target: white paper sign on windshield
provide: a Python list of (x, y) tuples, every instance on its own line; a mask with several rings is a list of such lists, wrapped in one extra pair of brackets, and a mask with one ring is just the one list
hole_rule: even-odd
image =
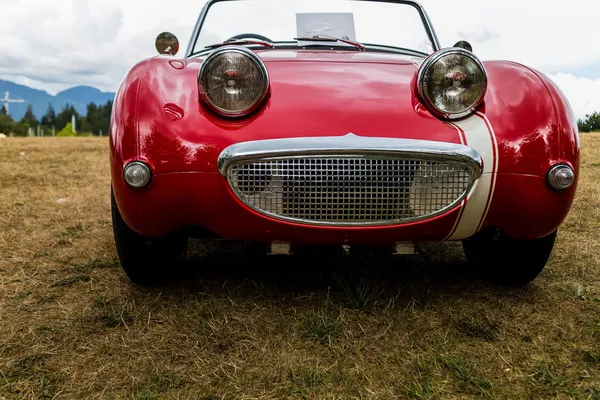
[[(297, 29), (297, 34), (299, 38), (310, 37), (317, 35), (331, 36), (347, 40), (356, 41), (354, 18), (352, 13), (296, 13)], [(298, 41), (300, 45), (317, 44), (329, 44), (316, 41)], [(336, 42), (335, 46), (353, 46), (340, 42)]]

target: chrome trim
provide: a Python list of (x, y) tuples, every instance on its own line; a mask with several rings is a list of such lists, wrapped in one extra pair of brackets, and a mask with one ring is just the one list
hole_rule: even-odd
[[(462, 48), (446, 48), (432, 54), (424, 60), (419, 68), (417, 78), (417, 94), (426, 107), (435, 115), (439, 117), (452, 120), (462, 118), (473, 113), (482, 102), (486, 94), (488, 81), (485, 67), (481, 61), (471, 52)], [(483, 80), (484, 88), (478, 100), (468, 109), (460, 113), (449, 113), (439, 109), (435, 106), (423, 88), (425, 77), (432, 65), (443, 57), (453, 54), (458, 54), (469, 58), (475, 62), (481, 70), (483, 74)]]
[[(551, 167), (547, 174), (547, 182), (550, 187), (554, 190), (559, 191), (563, 191), (568, 189), (574, 185), (576, 181), (576, 176), (574, 171), (572, 167), (567, 164), (561, 163), (555, 165)], [(560, 170), (564, 170), (568, 171), (571, 175), (572, 179), (572, 183), (567, 187), (562, 188), (558, 188), (553, 185), (551, 181), (554, 175)]]
[[(229, 45), (220, 47), (211, 52), (203, 62), (199, 71), (197, 79), (200, 99), (206, 105), (214, 112), (227, 117), (242, 117), (250, 114), (262, 105), (262, 103), (267, 96), (270, 90), (270, 78), (265, 64), (261, 58), (255, 53), (247, 48), (236, 45)], [(203, 87), (201, 83), (201, 79), (207, 67), (213, 59), (223, 54), (224, 53), (239, 53), (246, 56), (259, 67), (259, 69), (262, 73), (262, 78), (265, 84), (264, 90), (260, 97), (248, 108), (242, 111), (236, 112), (230, 112), (219, 107), (210, 102), (204, 91)]]
[[(344, 136), (326, 137), (307, 137), (261, 140), (237, 143), (224, 149), (218, 158), (218, 169), (225, 178), (234, 195), (247, 207), (258, 213), (278, 220), (316, 226), (387, 226), (400, 225), (430, 219), (454, 208), (462, 202), (470, 192), (483, 170), (483, 159), (477, 151), (465, 145), (442, 142), (421, 140), (377, 137), (361, 137), (350, 133)], [(352, 158), (416, 160), (462, 164), (471, 169), (473, 178), (462, 195), (446, 206), (430, 214), (408, 218), (384, 221), (354, 222), (317, 221), (285, 216), (256, 207), (238, 196), (228, 177), (229, 169), (238, 164), (300, 158), (322, 158)]]
[(341, 136), (301, 137), (260, 140), (236, 143), (223, 150), (218, 157), (218, 167), (221, 174), (227, 177), (227, 169), (231, 164), (246, 161), (271, 158), (290, 158), (306, 156), (357, 156), (401, 158), (409, 156), (421, 159), (431, 159), (463, 162), (471, 165), (476, 175), (476, 179), (481, 175), (483, 168), (483, 161), (481, 155), (473, 148), (460, 144), (424, 140), (382, 137), (368, 137), (358, 136), (352, 133)]
[[(419, 2), (411, 0), (352, 0), (355, 1), (368, 1), (388, 3), (403, 4), (413, 6), (419, 13), (428, 37), (432, 44), (434, 52), (439, 51), (441, 47), (437, 34), (430, 19), (430, 18), (425, 9)], [(198, 52), (194, 53), (194, 49), (196, 45), (197, 41), (209, 8), (215, 3), (223, 1), (233, 1), (231, 0), (208, 0), (202, 8), (191, 35), (185, 55), (185, 58), (189, 58)], [(237, 1), (245, 1), (243, 0), (234, 0)]]
[[(128, 163), (123, 169), (123, 179), (128, 186), (135, 189), (140, 189), (148, 186), (151, 182), (153, 178), (152, 170), (149, 165), (144, 162), (135, 160)], [(142, 185), (133, 186), (127, 181), (126, 174), (127, 170), (131, 167), (136, 165), (141, 167), (147, 171), (148, 175), (148, 180)]]
[(433, 45), (433, 51), (435, 52), (441, 50), (441, 45), (439, 39), (428, 14), (423, 6), (419, 3), (415, 1), (408, 1), (405, 3), (412, 3), (413, 5), (419, 12), (424, 25), (427, 32), (427, 34)]

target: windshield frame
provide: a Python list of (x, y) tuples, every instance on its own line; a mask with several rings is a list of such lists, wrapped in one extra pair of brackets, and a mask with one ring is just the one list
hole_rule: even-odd
[[(410, 0), (352, 0), (352, 1), (375, 2), (408, 5), (414, 7), (418, 11), (428, 37), (433, 48), (433, 52), (438, 52), (441, 48), (439, 40), (429, 17), (423, 6), (416, 1)], [(185, 53), (185, 59), (208, 52), (214, 49), (206, 48), (198, 51), (194, 51), (201, 30), (210, 7), (216, 3), (227, 1), (245, 1), (243, 0), (208, 0), (203, 7), (194, 28)], [(400, 48), (394, 48), (399, 52), (406, 52), (420, 54), (420, 51)], [(380, 47), (391, 49), (392, 47), (373, 44), (362, 43), (373, 49)], [(288, 43), (296, 43), (294, 42), (285, 42)], [(296, 49), (298, 46), (294, 46)]]

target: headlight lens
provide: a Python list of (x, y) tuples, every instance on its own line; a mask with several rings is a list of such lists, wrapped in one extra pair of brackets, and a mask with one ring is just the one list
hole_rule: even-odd
[(244, 116), (255, 110), (266, 96), (269, 89), (269, 79), (267, 70), (261, 59), (251, 50), (238, 46), (228, 46), (217, 49), (209, 55), (203, 63), (199, 73), (199, 84), (200, 96), (208, 106), (216, 112), (225, 116), (234, 117)]
[(471, 113), (483, 100), (487, 87), (487, 75), (483, 65), (474, 54), (464, 49), (456, 48), (450, 48), (435, 53), (423, 62), (419, 71), (417, 84), (420, 97), (432, 112), (438, 116), (451, 119), (461, 118)]

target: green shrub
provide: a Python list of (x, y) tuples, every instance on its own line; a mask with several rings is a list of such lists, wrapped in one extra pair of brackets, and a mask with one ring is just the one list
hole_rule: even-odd
[(57, 133), (57, 136), (62, 137), (68, 137), (77, 136), (77, 133), (73, 132), (72, 124), (70, 123), (68, 123), (61, 131)]

